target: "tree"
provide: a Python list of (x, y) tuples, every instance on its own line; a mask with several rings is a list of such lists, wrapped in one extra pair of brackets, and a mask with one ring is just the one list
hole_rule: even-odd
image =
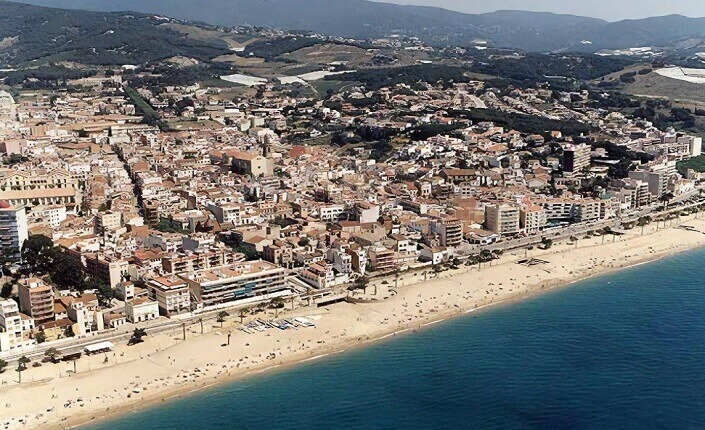
[(19, 358), (18, 362), (18, 366), (17, 370), (19, 374), (19, 381), (21, 384), (21, 377), (22, 371), (26, 370), (26, 365), (32, 361), (24, 355)]
[(84, 267), (79, 257), (64, 251), (54, 248), (52, 261), (52, 265), (49, 271), (52, 282), (60, 288), (68, 289), (73, 288), (79, 288), (84, 284), (85, 274)]
[(35, 339), (38, 345), (39, 344), (46, 342), (46, 335), (44, 331), (43, 330), (39, 330), (34, 336)]
[(50, 360), (55, 361), (56, 361), (56, 358), (60, 356), (60, 354), (58, 350), (55, 348), (54, 347), (47, 349), (45, 352), (45, 356), (49, 358)]
[(41, 235), (32, 235), (23, 243), (22, 250), (22, 259), (24, 263), (28, 268), (31, 273), (43, 274), (47, 273), (51, 265), (52, 260), (51, 255), (51, 251), (53, 248), (53, 242), (49, 237)]
[(147, 334), (147, 332), (142, 328), (135, 328), (131, 337), (128, 343), (128, 345), (134, 345), (140, 343), (144, 341), (143, 339)]
[(553, 243), (552, 239), (545, 237), (543, 237), (541, 241), (542, 246), (543, 244), (543, 249), (549, 249), (552, 247)]
[(363, 290), (363, 294), (366, 293), (366, 289), (369, 283), (369, 279), (365, 276), (360, 276), (362, 277), (357, 278), (354, 283), (354, 288), (357, 289), (361, 289)]
[(217, 322), (219, 322), (221, 327), (222, 328), (226, 318), (230, 315), (228, 312), (223, 310), (224, 311), (220, 311), (217, 316)]
[(480, 253), (479, 258), (480, 262), (488, 262), (492, 261), (493, 257), (493, 256), (491, 251), (487, 249), (483, 249)]

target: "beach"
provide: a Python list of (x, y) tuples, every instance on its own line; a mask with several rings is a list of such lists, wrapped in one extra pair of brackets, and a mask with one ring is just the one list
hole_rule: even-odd
[[(180, 328), (171, 332), (145, 338), (145, 342), (134, 346), (116, 345), (116, 351), (78, 360), (76, 375), (72, 363), (46, 364), (22, 372), (22, 384), (17, 384), (18, 374), (10, 368), (1, 375), (0, 428), (64, 428), (106, 418), (185, 395), (212, 385), (245, 377), (257, 373), (315, 359), (392, 336), (408, 334), (441, 320), (499, 304), (524, 299), (589, 276), (603, 274), (705, 245), (705, 221), (691, 217), (680, 222), (699, 231), (690, 231), (674, 226), (656, 231), (656, 224), (649, 224), (642, 233), (638, 227), (621, 236), (582, 238), (575, 244), (560, 243), (545, 251), (533, 249), (527, 255), (542, 260), (543, 264), (527, 265), (517, 263), (525, 258), (525, 251), (508, 252), (490, 265), (466, 267), (436, 275), (430, 270), (399, 274), (399, 278), (375, 279), (360, 298), (375, 300), (356, 304), (341, 303), (321, 308), (306, 306), (280, 313), (279, 318), (307, 317), (316, 327), (281, 330), (273, 329), (252, 334), (240, 332), (240, 318), (231, 315), (223, 325), (208, 322), (202, 336), (198, 325), (191, 326), (184, 342)], [(272, 310), (269, 317), (263, 314), (246, 317), (245, 322), (255, 318), (274, 318)]]

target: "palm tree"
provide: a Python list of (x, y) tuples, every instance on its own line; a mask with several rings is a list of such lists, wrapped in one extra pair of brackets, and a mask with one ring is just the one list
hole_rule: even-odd
[(649, 221), (648, 217), (645, 217), (643, 216), (639, 218), (637, 222), (637, 225), (641, 227), (641, 234), (643, 237), (644, 232), (644, 228), (649, 222)]
[(570, 236), (569, 240), (575, 243), (575, 247), (577, 250), (578, 242), (579, 238), (576, 236)]
[(219, 312), (217, 316), (217, 320), (220, 324), (220, 325), (222, 329), (226, 316), (227, 318), (230, 314), (226, 311), (222, 310), (224, 311)]
[(664, 210), (668, 210), (668, 206), (670, 202), (674, 197), (673, 193), (669, 192), (663, 194), (659, 197), (659, 201), (665, 203), (664, 208)]
[(5, 361), (1, 359), (0, 360), (0, 374), (3, 373), (8, 365), (9, 364)]
[(241, 322), (242, 324), (245, 316), (246, 317), (248, 314), (248, 310), (247, 308), (243, 308), (239, 310), (239, 315)]
[[(395, 288), (396, 290), (398, 286), (398, 282), (400, 271), (401, 270), (397, 267), (396, 266), (394, 270), (395, 280)], [(377, 294), (376, 287), (375, 288), (375, 295)]]
[(32, 361), (24, 355), (19, 358), (18, 362), (18, 366), (17, 370), (19, 374), (19, 383), (23, 382), (22, 381), (21, 379), (22, 371), (26, 370), (26, 365)]
[(202, 335), (204, 332), (203, 321), (202, 317), (200, 317), (199, 316), (198, 321), (200, 324), (200, 329), (201, 329), (200, 331)]
[(283, 308), (284, 306), (284, 302), (282, 298), (280, 297), (274, 297), (270, 302), (270, 307), (275, 309), (275, 317), (278, 317), (278, 312), (279, 308)]

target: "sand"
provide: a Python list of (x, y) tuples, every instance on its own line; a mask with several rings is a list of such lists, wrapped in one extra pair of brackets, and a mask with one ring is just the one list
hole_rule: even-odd
[[(611, 271), (705, 245), (705, 234), (673, 227), (656, 231), (656, 224), (647, 225), (643, 237), (638, 227), (620, 237), (581, 238), (576, 245), (559, 244), (546, 251), (531, 250), (528, 256), (542, 258), (549, 263), (528, 267), (516, 263), (526, 255), (523, 250), (505, 254), (490, 265), (466, 267), (436, 275), (429, 270), (372, 281), (365, 294), (357, 297), (376, 301), (356, 304), (342, 303), (320, 308), (302, 303), (300, 307), (280, 313), (279, 318), (308, 317), (317, 327), (284, 330), (272, 329), (250, 335), (240, 330), (240, 318), (231, 316), (222, 327), (211, 320), (204, 324), (204, 334), (200, 334), (200, 325), (190, 326), (185, 342), (180, 329), (146, 338), (145, 342), (136, 346), (116, 345), (116, 351), (78, 360), (76, 375), (70, 363), (45, 363), (36, 368), (30, 367), (21, 374), (23, 382), (19, 385), (17, 372), (10, 368), (0, 375), (0, 429), (31, 428), (53, 429), (77, 425), (148, 407), (218, 383), (235, 380), (252, 374), (322, 357), (326, 355), (403, 333), (410, 334), (437, 321), (499, 304), (525, 299), (582, 278)], [(680, 222), (705, 232), (705, 221), (691, 217)], [(273, 312), (245, 317), (245, 324), (254, 318), (274, 319)], [(230, 345), (226, 345), (228, 332), (231, 334)]]

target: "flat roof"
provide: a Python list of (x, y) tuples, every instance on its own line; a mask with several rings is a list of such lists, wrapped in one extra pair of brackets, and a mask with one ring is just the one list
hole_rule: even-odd
[(113, 343), (108, 341), (103, 341), (105, 342), (100, 342), (98, 343), (85, 346), (84, 349), (89, 352), (95, 352), (103, 350), (108, 349), (112, 350), (114, 347)]

